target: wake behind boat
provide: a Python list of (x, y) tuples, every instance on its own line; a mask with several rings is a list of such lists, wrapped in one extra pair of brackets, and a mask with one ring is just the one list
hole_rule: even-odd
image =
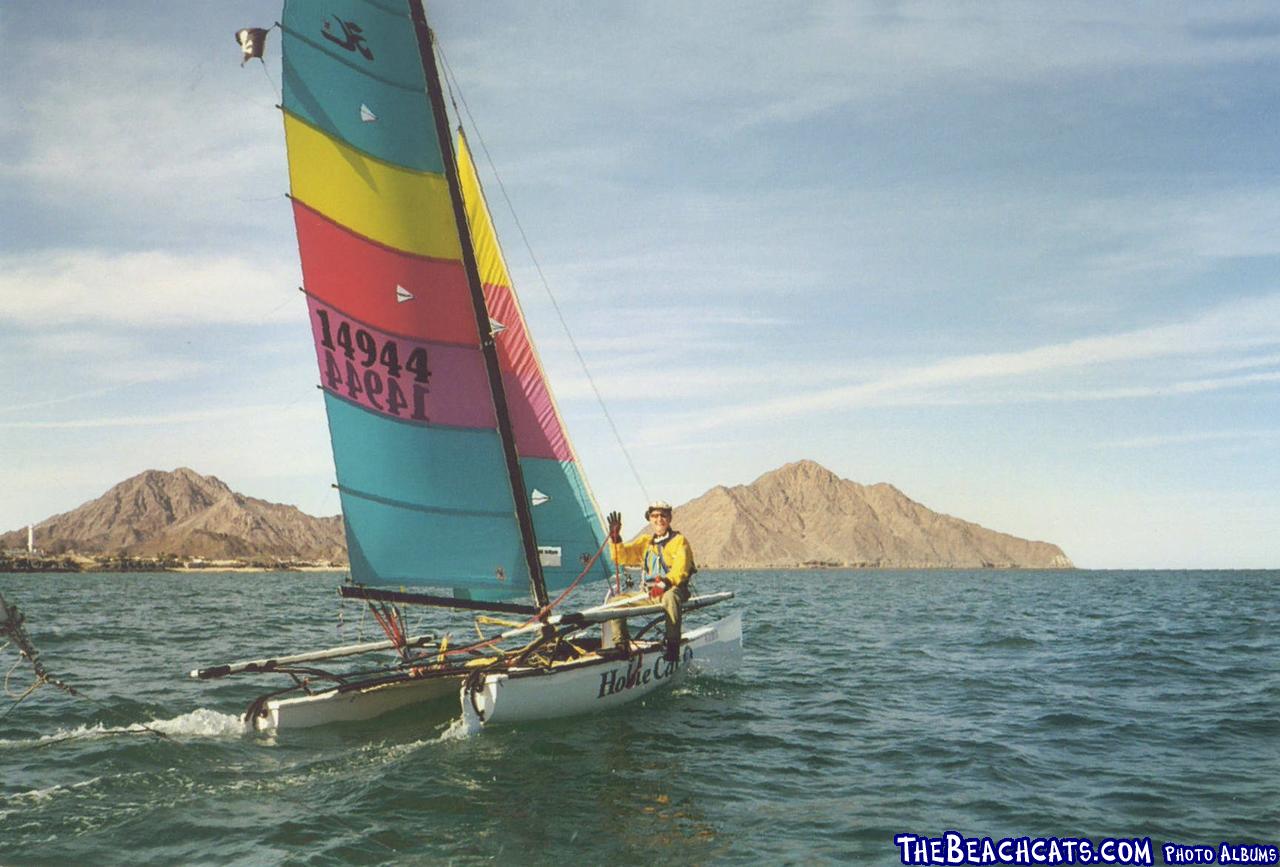
[[(454, 136), (422, 0), (289, 0), (282, 16), (283, 119), (303, 280), (328, 418), (352, 579), (341, 595), (364, 601), (388, 640), (199, 669), (196, 678), (271, 671), (292, 677), (292, 685), (256, 699), (246, 716), (259, 728), (286, 728), (371, 718), (401, 707), (455, 694), (481, 724), (568, 715), (619, 704), (668, 685), (691, 669), (730, 666), (741, 654), (741, 616), (689, 631), (665, 649), (653, 634), (663, 615), (644, 587), (630, 593), (606, 560), (603, 523), (528, 332), (462, 129)], [(418, 604), (477, 612), (475, 641), (407, 635), (401, 606)], [(612, 597), (602, 606), (557, 614), (571, 590), (612, 579)], [(337, 673), (316, 663), (386, 651), (397, 654), (393, 665)], [(268, 31), (252, 29), (237, 34), (247, 58), (261, 57)], [(695, 610), (733, 597), (722, 593), (686, 599), (682, 609)], [(633, 633), (619, 623), (649, 619)]]

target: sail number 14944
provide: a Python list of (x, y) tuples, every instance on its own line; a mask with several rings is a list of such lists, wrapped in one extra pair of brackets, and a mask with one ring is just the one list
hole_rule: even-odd
[(396, 338), (384, 337), (381, 341), (375, 334), (344, 319), (332, 324), (328, 310), (317, 308), (318, 341), (321, 349), (323, 374), (327, 388), (335, 393), (344, 392), (351, 399), (400, 418), (409, 410), (407, 417), (426, 422), (426, 404), (430, 374), (425, 347), (418, 346), (403, 353)]

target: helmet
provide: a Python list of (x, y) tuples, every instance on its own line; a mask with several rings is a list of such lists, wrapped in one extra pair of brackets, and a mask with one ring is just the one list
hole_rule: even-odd
[(649, 504), (645, 514), (646, 522), (654, 511), (665, 512), (670, 517), (672, 510), (672, 505), (668, 502), (664, 500), (655, 500)]

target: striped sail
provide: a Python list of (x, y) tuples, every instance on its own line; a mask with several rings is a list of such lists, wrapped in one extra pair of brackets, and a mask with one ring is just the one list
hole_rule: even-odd
[[(525, 489), (531, 493), (535, 534), (542, 554), (542, 569), (550, 591), (567, 586), (582, 570), (587, 559), (602, 546), (604, 536), (598, 511), (554, 401), (510, 278), (465, 137), (459, 134), (457, 147), (458, 167), (471, 235), (489, 314), (495, 325), (497, 348)], [(602, 557), (597, 567), (601, 576), (608, 578), (607, 565)]]
[[(430, 101), (409, 0), (288, 0), (283, 14), (283, 110), (293, 204), (304, 282), (329, 423), (353, 580), (365, 584), (429, 588), (462, 598), (503, 599), (529, 595), (532, 578), (511, 477), (464, 260), (442, 147)], [(496, 337), (502, 379), (511, 393), (510, 412), (523, 480), (537, 505), (531, 511), (548, 589), (564, 586), (580, 572), (579, 554), (595, 552), (601, 538), (598, 519), (549, 396), (503, 267), (485, 291), (490, 317), (509, 326)], [(501, 262), (486, 212), (482, 218), (491, 260)], [(484, 201), (467, 161), (473, 203)]]

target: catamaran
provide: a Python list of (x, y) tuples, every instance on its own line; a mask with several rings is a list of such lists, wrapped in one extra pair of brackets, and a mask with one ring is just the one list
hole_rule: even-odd
[[(284, 126), (293, 213), (346, 534), (351, 579), (339, 588), (342, 597), (362, 601), (386, 633), (386, 640), (197, 669), (190, 674), (205, 679), (260, 672), (285, 673), (293, 682), (252, 702), (245, 719), (258, 729), (296, 728), (374, 717), (413, 704), (458, 695), (465, 718), (481, 725), (573, 715), (621, 705), (669, 685), (689, 671), (732, 668), (741, 656), (741, 614), (686, 631), (674, 660), (651, 634), (663, 615), (644, 587), (625, 586), (619, 570), (609, 568), (603, 523), (528, 332), (461, 124), (452, 132), (434, 42), (421, 0), (288, 0), (281, 21)], [(474, 611), (477, 639), (407, 634), (405, 604)], [(393, 663), (353, 673), (330, 672), (317, 664), (374, 653), (395, 653)], [(604, 604), (560, 613), (570, 592), (592, 580), (609, 584)], [(247, 57), (260, 57), (267, 31), (253, 28), (236, 34)], [(726, 601), (732, 591), (691, 597), (682, 607), (695, 610)]]

